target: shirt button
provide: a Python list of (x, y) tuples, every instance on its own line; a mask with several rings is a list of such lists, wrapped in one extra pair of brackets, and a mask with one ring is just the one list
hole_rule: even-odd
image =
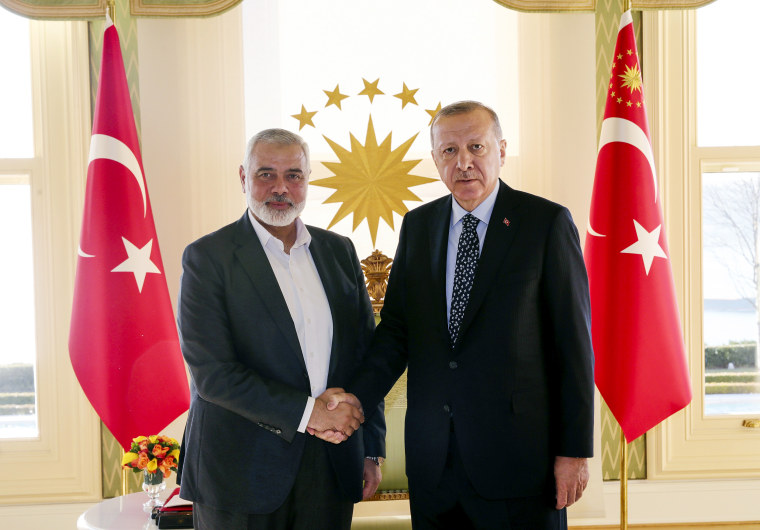
[(451, 361), (449, 364), (449, 368), (453, 370), (454, 369), (458, 368), (458, 363), (455, 361)]
[(446, 413), (450, 413), (450, 406), (447, 404), (446, 403), (443, 407), (443, 409)]
[(280, 434), (282, 433), (281, 429), (277, 429), (276, 428), (275, 433), (279, 435)]

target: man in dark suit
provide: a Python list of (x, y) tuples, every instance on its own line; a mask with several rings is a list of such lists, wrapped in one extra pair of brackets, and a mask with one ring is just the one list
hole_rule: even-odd
[[(178, 314), (182, 351), (192, 376), (190, 409), (183, 447), (181, 497), (194, 501), (195, 529), (350, 529), (353, 503), (373, 495), (381, 478), (377, 459), (384, 456), (385, 427), (382, 406), (375, 408), (372, 420), (361, 426), (362, 412), (346, 403), (328, 412), (326, 388), (346, 385), (365, 356), (374, 328), (374, 320), (358, 259), (350, 239), (301, 223), (299, 215), (304, 207), (310, 170), (307, 144), (297, 135), (277, 128), (259, 133), (250, 140), (245, 161), (238, 174), (249, 207), (241, 219), (190, 244), (184, 254)], [(333, 430), (334, 446), (306, 432)]]
[[(360, 400), (355, 405), (375, 406), (408, 366), (405, 444), (413, 528), (506, 528), (519, 529), (566, 528), (566, 508), (579, 498), (588, 481), (587, 459), (592, 455), (593, 421), (593, 362), (587, 277), (576, 228), (567, 209), (550, 201), (512, 189), (498, 179), (506, 148), (496, 113), (478, 102), (458, 102), (439, 111), (431, 126), (432, 156), (450, 195), (416, 208), (405, 216), (381, 316), (368, 361), (348, 388)], [(334, 395), (331, 402), (353, 399), (351, 395)]]

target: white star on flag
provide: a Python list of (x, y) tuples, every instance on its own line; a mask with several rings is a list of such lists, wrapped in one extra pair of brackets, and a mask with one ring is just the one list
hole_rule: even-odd
[(138, 289), (141, 293), (146, 274), (151, 273), (155, 273), (160, 274), (161, 272), (150, 259), (152, 244), (152, 239), (142, 248), (137, 247), (125, 238), (122, 239), (129, 258), (110, 271), (113, 272), (130, 272), (134, 274)]
[(634, 219), (633, 221), (638, 239), (634, 244), (621, 251), (621, 253), (638, 254), (642, 256), (647, 277), (648, 275), (654, 258), (658, 257), (667, 259), (667, 256), (659, 244), (660, 233), (662, 225), (657, 226), (651, 233), (644, 228)]

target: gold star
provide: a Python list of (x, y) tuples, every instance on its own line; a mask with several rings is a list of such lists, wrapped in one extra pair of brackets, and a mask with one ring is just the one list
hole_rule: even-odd
[(610, 83), (609, 86), (609, 88), (613, 88), (613, 83)]
[(635, 90), (642, 91), (642, 84), (641, 73), (638, 67), (638, 64), (634, 64), (633, 67), (626, 66), (624, 73), (619, 75), (619, 76), (623, 81), (622, 85), (628, 88), (632, 94)]
[(291, 116), (299, 121), (299, 130), (301, 130), (304, 126), (309, 125), (315, 127), (312, 119), (317, 112), (318, 111), (308, 112), (302, 104), (301, 113), (292, 115)]
[(611, 95), (611, 96), (615, 96), (616, 95), (614, 90), (613, 92), (612, 90)]
[(363, 146), (351, 133), (350, 138), (351, 150), (349, 151), (325, 136), (326, 140), (338, 158), (340, 162), (322, 162), (335, 176), (314, 180), (311, 184), (337, 190), (324, 203), (342, 203), (328, 227), (328, 229), (353, 212), (353, 229), (355, 230), (363, 220), (367, 220), (373, 246), (376, 240), (379, 221), (381, 218), (393, 229), (393, 211), (402, 216), (409, 210), (403, 201), (422, 200), (407, 188), (436, 181), (437, 179), (413, 175), (409, 172), (422, 160), (403, 160), (406, 154), (417, 136), (417, 133), (395, 149), (391, 150), (391, 133), (378, 145), (371, 116), (367, 128), (365, 144)]
[(627, 50), (627, 55), (630, 55), (628, 56), (632, 55), (632, 50), (628, 49), (630, 50)]
[(621, 103), (622, 102), (622, 98), (618, 97), (616, 101), (617, 103)]
[(431, 117), (430, 121), (428, 125), (431, 125), (436, 114), (440, 111), (442, 107), (440, 101), (435, 109), (426, 109), (426, 111)]
[(335, 105), (341, 111), (341, 101), (349, 97), (349, 96), (341, 94), (339, 90), (339, 85), (337, 85), (333, 91), (322, 90), (328, 96), (328, 100), (325, 106), (325, 109), (331, 105)]
[(631, 101), (627, 101), (626, 104), (628, 107), (632, 107), (632, 103)]
[(415, 93), (420, 89), (408, 89), (404, 82), (402, 92), (394, 95), (394, 97), (399, 98), (402, 103), (402, 109), (409, 103), (416, 105), (418, 105), (414, 97)]
[(364, 85), (364, 89), (357, 95), (367, 95), (371, 104), (376, 95), (382, 95), (385, 93), (378, 89), (379, 78), (370, 84), (366, 79), (362, 78)]
[(624, 58), (623, 57), (623, 56), (622, 54), (618, 54), (617, 58), (620, 59)]
[(641, 106), (641, 102), (637, 102), (636, 104), (639, 109)]
[(616, 64), (613, 60), (612, 67), (613, 72), (616, 66)]

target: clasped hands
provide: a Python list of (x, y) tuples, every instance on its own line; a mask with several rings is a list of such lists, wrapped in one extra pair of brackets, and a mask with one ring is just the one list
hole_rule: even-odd
[(347, 393), (343, 388), (328, 388), (324, 393), (315, 399), (314, 407), (307, 425), (307, 432), (325, 441), (337, 444), (347, 440), (359, 427), (364, 421), (364, 414), (360, 401), (353, 394)]

